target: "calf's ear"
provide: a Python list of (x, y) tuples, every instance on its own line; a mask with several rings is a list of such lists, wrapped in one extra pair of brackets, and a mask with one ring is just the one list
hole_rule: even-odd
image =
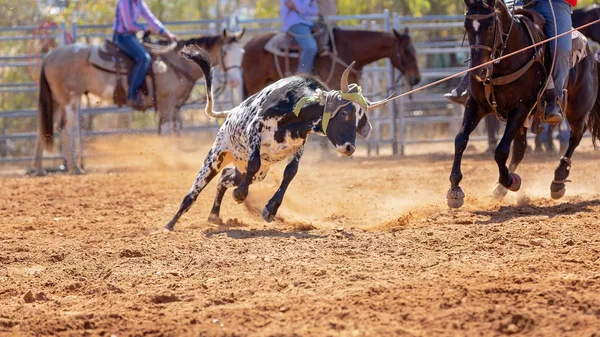
[(357, 128), (357, 132), (361, 137), (366, 139), (369, 135), (372, 129), (372, 126), (368, 119), (366, 112), (361, 118), (358, 123)]

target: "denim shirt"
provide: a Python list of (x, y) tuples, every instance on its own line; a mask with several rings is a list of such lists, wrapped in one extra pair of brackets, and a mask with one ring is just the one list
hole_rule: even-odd
[(280, 13), (282, 24), (282, 31), (287, 32), (290, 27), (296, 24), (305, 24), (309, 26), (313, 26), (313, 22), (311, 19), (312, 16), (318, 15), (318, 5), (316, 0), (291, 0), (294, 4), (297, 10), (290, 10), (285, 4), (287, 0), (281, 0)]

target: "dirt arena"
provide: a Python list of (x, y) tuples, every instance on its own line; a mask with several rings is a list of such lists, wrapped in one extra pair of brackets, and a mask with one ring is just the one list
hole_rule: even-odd
[(214, 227), (206, 222), (215, 192), (214, 180), (171, 233), (156, 232), (173, 215), (191, 185), (207, 150), (211, 140), (188, 137), (178, 141), (150, 137), (104, 138), (89, 145), (89, 152), (100, 157), (88, 160), (86, 176), (56, 174), (40, 178), (24, 177), (22, 171), (3, 170), (0, 180), (0, 335), (202, 336), (600, 336), (600, 152), (593, 150), (589, 137), (576, 154), (566, 197), (558, 203), (549, 199), (549, 186), (559, 158), (529, 153), (519, 170), (523, 181), (523, 192), (519, 198), (512, 194), (499, 204), (488, 198), (497, 180), (497, 168), (490, 155), (482, 155), (483, 142), (467, 154), (463, 166), (466, 205), (459, 210), (448, 210), (445, 200), (451, 163), (451, 144), (409, 149), (413, 154), (407, 158), (377, 159), (362, 157), (321, 159), (309, 149), (273, 223), (263, 222), (259, 212), (278, 186), (285, 164), (274, 167), (264, 182), (251, 186), (247, 202), (237, 206), (228, 190), (222, 209), (223, 225)]

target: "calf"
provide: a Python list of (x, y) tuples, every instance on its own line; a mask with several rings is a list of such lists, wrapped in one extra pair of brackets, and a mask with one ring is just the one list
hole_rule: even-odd
[(263, 180), (272, 164), (287, 159), (288, 163), (280, 187), (266, 205), (262, 213), (263, 219), (269, 223), (273, 220), (282, 202), (286, 190), (298, 170), (299, 161), (303, 154), (305, 142), (309, 134), (315, 133), (327, 136), (339, 153), (349, 156), (355, 151), (356, 132), (363, 137), (370, 135), (371, 127), (366, 112), (386, 102), (371, 103), (362, 96), (360, 87), (353, 84), (349, 87), (347, 78), (352, 65), (343, 73), (341, 91), (328, 91), (325, 85), (315, 78), (307, 76), (294, 76), (282, 79), (270, 85), (248, 98), (238, 106), (226, 112), (213, 111), (212, 77), (210, 59), (206, 52), (196, 47), (186, 47), (182, 52), (183, 56), (196, 62), (201, 68), (205, 76), (207, 97), (206, 113), (211, 117), (226, 118), (217, 135), (215, 140), (191, 189), (184, 198), (178, 211), (165, 228), (171, 232), (177, 221), (193, 204), (204, 187), (228, 164), (233, 163), (235, 167), (225, 168), (218, 183), (216, 197), (209, 218), (209, 222), (218, 222), (221, 202), (227, 189), (236, 186), (233, 192), (234, 199), (239, 203), (243, 202), (248, 194), (249, 184)]

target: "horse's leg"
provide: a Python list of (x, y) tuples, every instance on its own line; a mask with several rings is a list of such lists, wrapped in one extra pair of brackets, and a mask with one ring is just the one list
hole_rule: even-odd
[(44, 146), (41, 135), (38, 133), (36, 140), (34, 156), (34, 174), (37, 176), (42, 176), (46, 175), (46, 171), (43, 168), (43, 152)]
[(467, 146), (469, 140), (469, 136), (479, 123), (483, 116), (480, 112), (474, 97), (470, 96), (467, 101), (462, 125), (460, 130), (455, 139), (455, 154), (450, 178), (451, 186), (447, 193), (447, 205), (452, 208), (460, 208), (464, 203), (465, 194), (459, 185), (463, 177), (461, 171), (461, 166), (462, 156)]
[(569, 144), (564, 154), (561, 158), (559, 166), (556, 169), (554, 173), (554, 179), (551, 185), (551, 197), (554, 199), (560, 199), (566, 192), (565, 184), (569, 175), (571, 167), (571, 158), (576, 148), (579, 144), (586, 130), (585, 118), (574, 123), (570, 123), (571, 130), (569, 140)]
[[(523, 123), (527, 113), (523, 107), (520, 107), (511, 113), (507, 123), (505, 131), (503, 136), (495, 151), (494, 157), (499, 169), (499, 183), (504, 187), (512, 191), (518, 191), (521, 184), (521, 179), (516, 173), (511, 173), (506, 165), (509, 155), (511, 143), (516, 136), (523, 128)], [(507, 193), (501, 188), (497, 188), (494, 192), (494, 196), (501, 199)], [(519, 147), (523, 146), (521, 143)]]
[[(512, 157), (509, 166), (509, 171), (514, 172), (524, 157), (527, 147), (527, 128), (521, 127), (520, 131), (516, 133), (515, 137), (513, 141), (513, 148)], [(499, 184), (494, 191), (493, 194), (496, 198), (500, 200), (504, 198), (508, 191), (507, 188)]]
[(225, 142), (222, 135), (218, 135), (216, 141), (205, 159), (203, 166), (198, 174), (192, 187), (188, 193), (184, 198), (177, 213), (174, 216), (164, 227), (167, 231), (173, 231), (174, 226), (183, 214), (189, 210), (194, 203), (201, 192), (218, 173), (222, 168), (231, 162), (231, 157), (226, 151)]
[(77, 98), (72, 98), (64, 109), (64, 118), (65, 118), (62, 129), (60, 131), (61, 142), (64, 150), (67, 164), (67, 171), (74, 173), (76, 176), (84, 173), (77, 164), (75, 158), (75, 135), (73, 134), (75, 130), (74, 124), (78, 122), (77, 117), (78, 115), (76, 110), (78, 105)]
[(224, 169), (217, 185), (217, 192), (208, 220), (211, 223), (217, 224), (219, 221), (221, 204), (224, 196), (227, 189), (235, 186), (239, 186), (244, 177), (242, 173), (234, 167)]
[(487, 131), (488, 137), (488, 149), (485, 151), (488, 153), (493, 154), (494, 150), (497, 145), (497, 135), (499, 126), (499, 122), (496, 116), (492, 114), (485, 116), (485, 123)]

